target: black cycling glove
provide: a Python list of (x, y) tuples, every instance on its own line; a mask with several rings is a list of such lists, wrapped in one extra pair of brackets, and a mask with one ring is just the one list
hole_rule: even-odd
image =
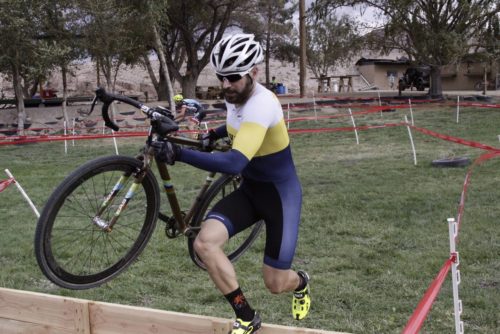
[(176, 160), (178, 160), (180, 156), (181, 150), (180, 146), (170, 142), (166, 141), (155, 141), (150, 145), (153, 147), (157, 161), (166, 163), (170, 165), (174, 164)]
[(202, 135), (202, 140), (201, 138), (202, 144), (202, 150), (205, 151), (212, 151), (214, 146), (215, 140), (216, 142), (219, 138), (216, 132), (212, 129), (208, 131), (208, 133)]

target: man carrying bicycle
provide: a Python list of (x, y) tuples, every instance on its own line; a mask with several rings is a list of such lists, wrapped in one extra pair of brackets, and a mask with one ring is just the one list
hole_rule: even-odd
[(170, 164), (181, 161), (205, 170), (230, 174), (241, 174), (244, 180), (239, 188), (218, 202), (208, 214), (194, 243), (195, 250), (203, 261), (212, 280), (231, 305), (236, 315), (231, 334), (254, 334), (261, 326), (260, 316), (250, 305), (239, 286), (233, 265), (223, 252), (223, 246), (229, 238), (260, 220), (264, 220), (266, 224), (266, 240), (263, 269), (264, 282), (269, 291), (274, 294), (293, 291), (292, 314), (295, 319), (301, 320), (309, 313), (310, 304), (309, 275), (303, 271), (294, 272), (291, 268), (297, 242), (302, 200), (301, 186), (294, 165), (282, 109), (277, 96), (256, 81), (258, 70), (256, 66), (263, 58), (263, 50), (251, 34), (237, 34), (223, 38), (216, 46), (211, 55), (211, 63), (222, 86), (227, 108), (227, 116), (225, 125), (209, 132), (206, 142), (229, 136), (232, 141), (232, 150), (213, 153), (183, 149), (169, 142), (155, 143), (156, 159)]

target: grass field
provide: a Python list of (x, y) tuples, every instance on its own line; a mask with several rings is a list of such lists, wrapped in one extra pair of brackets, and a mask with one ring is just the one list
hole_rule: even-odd
[[(313, 301), (311, 315), (299, 324), (290, 317), (290, 295), (271, 295), (265, 288), (261, 278), (263, 237), (236, 263), (241, 285), (252, 305), (261, 312), (264, 322), (355, 333), (400, 333), (427, 288), (449, 256), (449, 246), (447, 218), (455, 216), (467, 168), (436, 168), (431, 166), (431, 160), (454, 156), (467, 156), (474, 160), (485, 151), (435, 138), (413, 131), (418, 163), (415, 167), (406, 126), (359, 131), (359, 146), (353, 132), (291, 134), (292, 147), (304, 194), (302, 222), (294, 267), (307, 270), (311, 275)], [(134, 265), (116, 279), (101, 287), (85, 291), (65, 290), (51, 284), (40, 272), (32, 251), (36, 217), (13, 185), (0, 194), (0, 286), (80, 298), (230, 318), (233, 313), (222, 296), (215, 290), (206, 273), (196, 268), (189, 258), (186, 240), (182, 237), (174, 240), (166, 239), (160, 222), (150, 243)], [(500, 214), (500, 159), (493, 159), (473, 169), (459, 238), (460, 266), (462, 281), (459, 290), (463, 305), (463, 318), (466, 333), (497, 333), (500, 326), (500, 232), (498, 225)], [(64, 177), (78, 165), (99, 155), (114, 154), (112, 139), (69, 142), (68, 154), (64, 154), (64, 142), (59, 142), (0, 147), (0, 168), (9, 168), (40, 210), (51, 192)], [(500, 109), (461, 108), (458, 125), (453, 108), (427, 106), (414, 109), (415, 125), (440, 133), (499, 147)], [(451, 281), (449, 275), (423, 327), (422, 333), (454, 333)], [(184, 207), (188, 204), (206, 174), (178, 162), (172, 169), (172, 176)], [(401, 122), (409, 110), (377, 113), (356, 117), (357, 126)], [(350, 118), (291, 123), (291, 128), (350, 127)], [(117, 139), (121, 154), (134, 155), (142, 145), (143, 139)]]

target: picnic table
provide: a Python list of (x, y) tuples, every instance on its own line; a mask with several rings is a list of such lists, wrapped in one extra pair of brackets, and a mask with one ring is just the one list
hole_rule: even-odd
[[(359, 74), (348, 74), (344, 75), (339, 75), (325, 76), (327, 75), (311, 78), (318, 81), (318, 93), (334, 91), (335, 92), (340, 92), (344, 91), (346, 92), (353, 91), (353, 87), (352, 83), (353, 77), (359, 76)], [(335, 83), (332, 88), (332, 82), (337, 82), (337, 87), (335, 87)]]

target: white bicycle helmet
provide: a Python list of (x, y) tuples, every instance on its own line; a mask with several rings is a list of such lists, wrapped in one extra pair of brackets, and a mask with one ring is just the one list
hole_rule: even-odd
[(252, 34), (237, 34), (225, 37), (218, 42), (214, 48), (211, 55), (211, 63), (217, 74), (235, 74), (248, 72), (257, 64), (263, 60), (263, 51), (259, 42), (255, 41), (255, 36)]

